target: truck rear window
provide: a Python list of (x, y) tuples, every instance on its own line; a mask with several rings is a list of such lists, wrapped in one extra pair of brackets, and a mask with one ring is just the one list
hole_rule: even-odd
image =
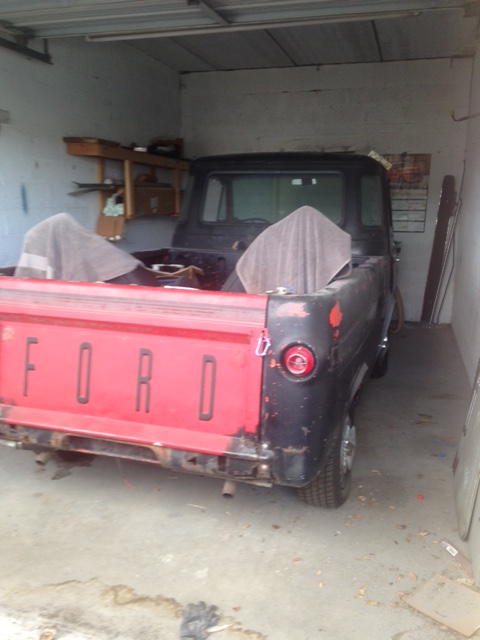
[(344, 201), (344, 178), (341, 173), (333, 173), (284, 174), (213, 174), (209, 177), (205, 194), (202, 215), (203, 221), (213, 223), (237, 223), (260, 222), (275, 223), (304, 205), (312, 206), (338, 225), (343, 221)]

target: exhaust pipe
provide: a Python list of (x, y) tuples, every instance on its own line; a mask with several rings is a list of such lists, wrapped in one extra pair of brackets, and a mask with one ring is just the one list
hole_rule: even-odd
[(228, 498), (233, 498), (235, 494), (237, 485), (237, 483), (231, 480), (226, 480), (223, 486), (222, 493), (223, 497)]
[(36, 456), (36, 463), (41, 466), (46, 466), (51, 458), (52, 457), (52, 453), (47, 451), (43, 451)]
[(12, 441), (0, 439), (0, 444), (5, 446), (17, 449), (21, 449), (22, 448), (21, 443), (15, 442), (17, 441)]

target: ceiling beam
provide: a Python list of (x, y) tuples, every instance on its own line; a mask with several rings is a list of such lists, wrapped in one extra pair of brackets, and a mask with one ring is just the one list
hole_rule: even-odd
[(387, 13), (381, 12), (369, 14), (364, 13), (312, 18), (297, 20), (282, 20), (253, 23), (231, 24), (227, 26), (191, 27), (180, 29), (161, 29), (155, 28), (147, 30), (129, 31), (91, 35), (86, 35), (86, 40), (90, 42), (144, 39), (148, 38), (175, 37), (221, 33), (228, 33), (257, 30), (262, 30), (280, 28), (309, 26), (315, 24), (326, 24), (377, 20), (389, 18), (396, 18), (421, 15), (421, 11), (413, 11), (401, 11)]
[(375, 42), (377, 49), (379, 59), (382, 63), (384, 60), (383, 53), (378, 32), (375, 21), (371, 21), (371, 24), (373, 32)]
[(194, 5), (199, 7), (203, 13), (211, 19), (218, 24), (225, 25), (223, 26), (228, 26), (230, 23), (222, 17), (219, 13), (214, 10), (203, 0), (187, 0), (188, 5), (190, 6)]
[(47, 41), (44, 41), (44, 53), (34, 50), (24, 44), (11, 41), (0, 37), (0, 48), (4, 48), (19, 54), (29, 59), (33, 59), (48, 64), (52, 64), (52, 59), (48, 52)]

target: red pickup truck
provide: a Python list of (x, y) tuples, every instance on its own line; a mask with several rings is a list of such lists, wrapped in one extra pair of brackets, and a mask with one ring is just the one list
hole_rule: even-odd
[[(181, 471), (267, 486), (277, 484), (295, 487), (300, 497), (310, 504), (338, 508), (348, 497), (356, 442), (352, 411), (362, 383), (371, 375), (384, 375), (388, 360), (388, 327), (394, 304), (394, 252), (387, 178), (383, 166), (365, 155), (286, 153), (208, 157), (193, 162), (184, 207), (171, 248), (136, 255), (148, 267), (171, 264), (196, 267), (198, 278), (195, 288), (176, 286), (128, 286), (116, 283), (72, 282), (41, 278), (0, 277), (0, 443), (37, 452), (53, 450), (84, 452), (144, 461)], [(348, 260), (334, 276), (329, 272), (323, 283), (310, 277), (323, 263), (336, 237), (336, 228), (349, 250)], [(289, 278), (284, 268), (288, 261), (295, 272)], [(304, 213), (315, 225), (305, 229)]]

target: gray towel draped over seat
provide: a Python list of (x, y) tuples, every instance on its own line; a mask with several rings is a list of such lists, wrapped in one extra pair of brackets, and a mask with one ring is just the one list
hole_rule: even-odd
[[(347, 276), (351, 269), (351, 236), (313, 207), (303, 206), (292, 213), (282, 220), (264, 230), (246, 250), (237, 263), (235, 272), (247, 293), (263, 293), (282, 287), (295, 294), (306, 294), (313, 293), (323, 288), (341, 273)], [(228, 290), (228, 286), (223, 289)]]

